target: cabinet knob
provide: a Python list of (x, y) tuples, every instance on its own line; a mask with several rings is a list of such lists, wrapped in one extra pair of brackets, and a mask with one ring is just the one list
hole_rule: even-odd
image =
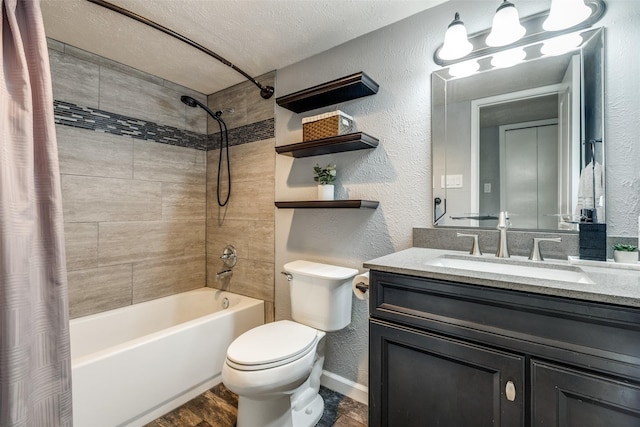
[(507, 400), (511, 401), (511, 402), (515, 401), (516, 395), (516, 391), (514, 383), (511, 381), (506, 382), (505, 392)]

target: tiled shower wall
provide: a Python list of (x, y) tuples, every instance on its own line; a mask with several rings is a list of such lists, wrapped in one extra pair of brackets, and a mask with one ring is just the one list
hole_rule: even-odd
[(64, 44), (49, 39), (49, 51), (54, 93), (62, 186), (71, 317), (77, 317), (200, 287), (205, 286), (206, 151), (174, 145), (201, 146), (206, 142), (206, 114), (203, 110), (186, 107), (178, 98), (185, 93), (205, 103), (207, 96)]
[[(234, 108), (234, 113), (224, 113), (223, 117), (229, 129), (231, 172), (232, 184), (230, 201), (226, 207), (219, 207), (217, 202), (216, 185), (218, 172), (219, 150), (207, 151), (207, 285), (264, 300), (267, 321), (273, 321), (274, 305), (274, 267), (275, 211), (274, 203), (275, 173), (275, 149), (274, 126), (275, 97), (268, 100), (262, 99), (256, 86), (248, 81), (209, 96), (207, 105), (214, 111), (230, 108)], [(220, 259), (224, 248), (228, 244), (234, 245), (238, 253), (238, 261), (231, 278), (215, 281), (215, 274), (226, 269)], [(275, 85), (275, 72), (256, 78), (264, 85)], [(209, 129), (214, 141), (218, 141), (218, 125), (209, 118)], [(223, 163), (221, 186), (222, 197), (227, 194), (226, 170)]]

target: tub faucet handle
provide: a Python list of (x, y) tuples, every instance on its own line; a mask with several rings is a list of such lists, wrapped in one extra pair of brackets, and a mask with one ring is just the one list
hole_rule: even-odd
[(225, 266), (229, 268), (233, 268), (237, 262), (237, 252), (235, 248), (231, 245), (227, 245), (224, 249), (222, 256), (220, 258), (223, 262)]

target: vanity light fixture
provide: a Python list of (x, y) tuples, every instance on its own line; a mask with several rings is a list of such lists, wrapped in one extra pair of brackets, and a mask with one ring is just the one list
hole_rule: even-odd
[(543, 29), (547, 31), (557, 31), (573, 27), (579, 24), (589, 18), (592, 12), (591, 8), (587, 6), (583, 0), (552, 0), (549, 15), (543, 24)]
[(453, 20), (449, 25), (445, 35), (443, 45), (438, 54), (439, 58), (443, 60), (453, 60), (461, 58), (465, 56), (471, 52), (473, 48), (472, 44), (468, 40), (467, 32), (463, 22), (460, 19), (460, 15), (456, 12)]
[[(495, 25), (491, 28), (469, 35), (467, 35), (458, 13), (449, 27), (460, 34), (457, 39), (462, 40), (455, 49), (449, 43), (449, 29), (445, 37), (445, 42), (434, 53), (433, 59), (436, 64), (442, 66), (449, 66), (461, 62), (493, 56), (506, 49), (524, 47), (543, 42), (552, 38), (590, 28), (600, 20), (606, 11), (606, 0), (552, 0), (551, 9), (518, 19), (518, 13), (514, 5), (507, 0), (503, 0), (494, 17)], [(556, 12), (572, 19), (562, 24), (562, 29), (555, 30), (557, 23)], [(501, 29), (500, 22), (508, 14), (511, 18), (506, 20), (512, 22), (512, 30)], [(501, 34), (509, 35), (514, 41), (505, 41)]]
[(526, 34), (526, 29), (521, 25), (518, 12), (514, 4), (506, 0), (497, 8), (493, 20), (491, 32), (486, 39), (486, 45), (493, 47), (506, 46), (519, 40)]
[(507, 68), (516, 65), (521, 62), (526, 58), (526, 54), (523, 48), (515, 48), (500, 52), (499, 52), (494, 55), (491, 60), (491, 65), (496, 68)]
[(583, 41), (583, 39), (581, 35), (577, 33), (572, 33), (559, 36), (545, 41), (540, 50), (543, 55), (548, 56), (556, 56), (564, 54), (578, 47)]

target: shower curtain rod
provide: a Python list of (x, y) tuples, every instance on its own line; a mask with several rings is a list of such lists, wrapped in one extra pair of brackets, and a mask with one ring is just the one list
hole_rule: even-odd
[(87, 1), (106, 8), (135, 20), (139, 22), (154, 28), (187, 44), (209, 55), (225, 65), (231, 68), (242, 75), (248, 80), (257, 86), (260, 90), (261, 97), (268, 100), (274, 93), (274, 88), (271, 86), (264, 86), (251, 76), (229, 61), (209, 49), (178, 33), (151, 20), (128, 10), (103, 0), (87, 0)]

